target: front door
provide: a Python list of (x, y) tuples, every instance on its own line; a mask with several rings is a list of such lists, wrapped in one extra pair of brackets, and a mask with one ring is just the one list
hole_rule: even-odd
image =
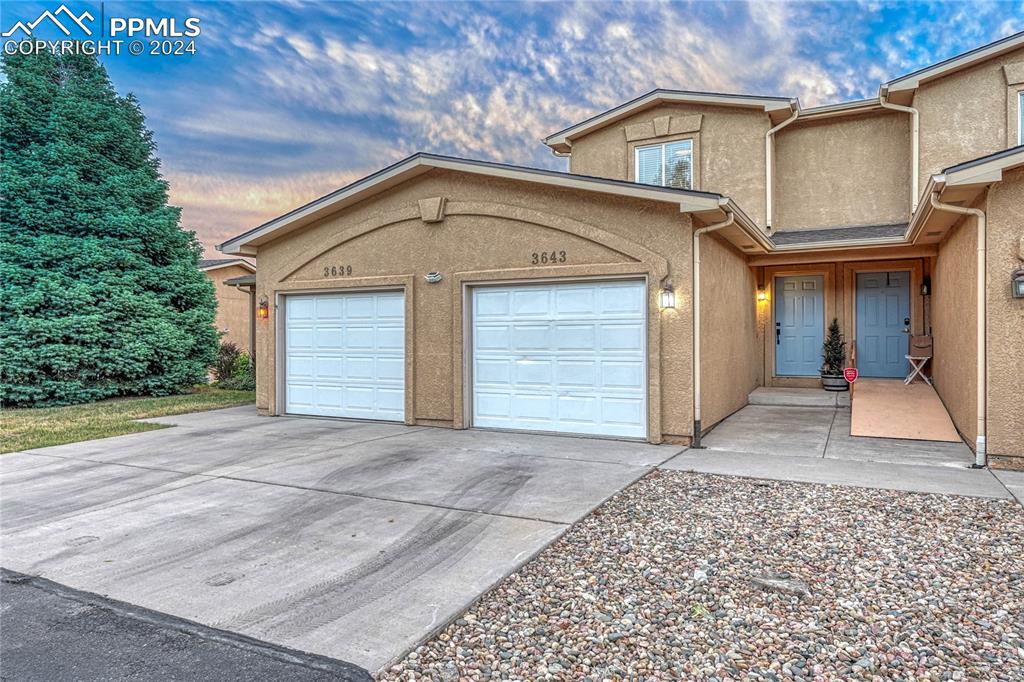
[(908, 351), (908, 336), (910, 332), (910, 273), (906, 271), (858, 273), (856, 284), (856, 336), (857, 364), (861, 377), (905, 377), (908, 373), (908, 363), (905, 357)]
[(775, 328), (776, 350), (775, 372), (776, 376), (816, 376), (820, 373), (824, 326), (824, 281), (821, 275), (778, 277), (775, 281)]

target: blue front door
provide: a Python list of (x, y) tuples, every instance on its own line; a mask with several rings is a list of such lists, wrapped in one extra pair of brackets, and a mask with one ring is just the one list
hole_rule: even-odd
[(908, 336), (910, 332), (910, 273), (905, 271), (872, 273), (858, 273), (856, 281), (856, 340), (857, 364), (861, 377), (905, 377), (908, 373), (908, 363), (905, 357), (908, 351)]
[(822, 362), (821, 354), (824, 329), (824, 285), (822, 275), (781, 277), (775, 279), (775, 317), (776, 351), (775, 374), (779, 376), (818, 376)]

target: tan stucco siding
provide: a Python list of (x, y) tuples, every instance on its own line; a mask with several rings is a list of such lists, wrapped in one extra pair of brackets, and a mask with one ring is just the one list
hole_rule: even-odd
[[(721, 193), (734, 199), (747, 215), (760, 225), (764, 225), (765, 197), (765, 164), (764, 139), (769, 126), (768, 115), (762, 111), (738, 108), (690, 105), (664, 105), (643, 111), (616, 123), (597, 130), (572, 142), (571, 173), (632, 181), (634, 146), (694, 137), (697, 155), (695, 166), (695, 189)], [(627, 141), (626, 128), (666, 117), (691, 121), (700, 116), (699, 131)]]
[(1022, 406), (1022, 374), (1024, 370), (1024, 299), (1013, 299), (1010, 290), (1010, 273), (1022, 266), (1024, 241), (1024, 169), (1003, 175), (1003, 181), (992, 186), (988, 198), (987, 283), (988, 408), (987, 447), (989, 454), (1024, 456), (1024, 410)]
[(920, 111), (921, 145), (920, 187), (924, 187), (930, 175), (941, 172), (944, 168), (1017, 145), (1017, 131), (1010, 119), (1017, 106), (1012, 95), (1024, 88), (1024, 83), (1007, 83), (1007, 65), (1010, 73), (1018, 73), (1020, 69), (1013, 66), (1024, 62), (1024, 48), (919, 86), (912, 105)]
[(886, 111), (877, 113), (793, 123), (776, 134), (775, 157), (773, 228), (783, 230), (907, 222), (910, 211), (910, 127), (908, 114)]
[(235, 287), (224, 284), (224, 280), (251, 274), (249, 270), (237, 265), (207, 270), (206, 274), (213, 284), (217, 302), (215, 325), (218, 331), (224, 333), (220, 341), (233, 343), (242, 350), (248, 352), (249, 348), (250, 308), (250, 299), (248, 293)]
[[(437, 169), (259, 249), (258, 292), (273, 301), (290, 291), (322, 291), (358, 288), (400, 288), (406, 291), (406, 422), (460, 427), (466, 425), (464, 308), (466, 287), (479, 283), (571, 278), (644, 277), (648, 279), (648, 352), (650, 440), (689, 436), (692, 431), (692, 321), (690, 310), (691, 251), (689, 218), (674, 205), (648, 203)], [(275, 363), (277, 314), (272, 306), (270, 319), (258, 321), (258, 407), (277, 414)], [(676, 311), (659, 311), (657, 303), (661, 280), (669, 274), (679, 290), (679, 305)], [(423, 222), (418, 200), (445, 197), (445, 219), (440, 223)], [(533, 265), (533, 252), (566, 252), (566, 263)], [(351, 277), (323, 276), (326, 268), (352, 265)], [(441, 283), (426, 283), (423, 275), (434, 270), (443, 274)]]
[(932, 298), (931, 302), (933, 343), (932, 369), (935, 389), (942, 399), (955, 425), (973, 447), (977, 435), (976, 420), (976, 365), (977, 359), (976, 326), (977, 321), (976, 256), (977, 230), (974, 218), (969, 217), (958, 224), (940, 246), (932, 279)]
[(745, 405), (750, 391), (762, 383), (762, 343), (756, 310), (756, 283), (753, 271), (747, 266), (745, 257), (715, 235), (701, 236), (701, 359), (702, 429), (707, 429)]

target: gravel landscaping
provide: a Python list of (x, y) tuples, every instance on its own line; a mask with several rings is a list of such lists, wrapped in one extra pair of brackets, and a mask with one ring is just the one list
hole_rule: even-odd
[(627, 489), (569, 530), (565, 536), (487, 594), (458, 620), (382, 675), (380, 679), (762, 679), (847, 680), (851, 679), (1024, 680), (1024, 512), (1011, 502), (656, 471)]

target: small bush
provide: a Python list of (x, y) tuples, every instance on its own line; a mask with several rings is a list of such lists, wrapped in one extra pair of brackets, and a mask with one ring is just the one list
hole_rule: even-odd
[(217, 368), (214, 369), (218, 388), (237, 390), (255, 390), (255, 379), (249, 354), (240, 350), (234, 343), (225, 342), (221, 344)]

